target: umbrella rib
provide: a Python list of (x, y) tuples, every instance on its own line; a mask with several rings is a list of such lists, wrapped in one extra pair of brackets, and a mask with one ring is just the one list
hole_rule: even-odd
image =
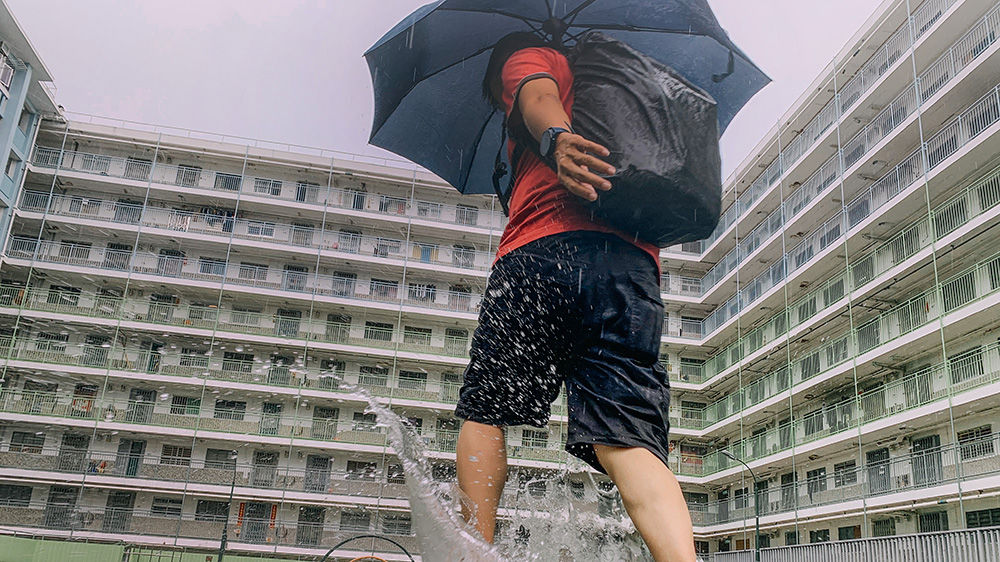
[(494, 14), (508, 17), (514, 19), (520, 20), (530, 25), (533, 23), (538, 24), (544, 23), (541, 20), (535, 19), (509, 12), (495, 9), (488, 10), (464, 8), (442, 7), (436, 9), (439, 11), (447, 11), (464, 12), (490, 14)]
[(597, 1), (595, 0), (587, 0), (578, 6), (568, 13), (566, 15), (564, 21), (569, 25), (573, 24), (572, 23), (579, 14), (581, 12), (585, 9)]

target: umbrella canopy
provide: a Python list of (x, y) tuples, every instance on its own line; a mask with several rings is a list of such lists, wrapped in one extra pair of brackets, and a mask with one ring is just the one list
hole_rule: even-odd
[(576, 37), (589, 30), (601, 30), (669, 66), (712, 95), (718, 103), (720, 134), (751, 97), (770, 81), (727, 36), (705, 0), (439, 0), (417, 10), (393, 28), (366, 53), (375, 93), (375, 111), (370, 143), (393, 152), (426, 167), (463, 193), (493, 193), (492, 176), (497, 152), (500, 148), (503, 116), (483, 100), (481, 85), (494, 44), (510, 32), (533, 31), (542, 36), (571, 44)]

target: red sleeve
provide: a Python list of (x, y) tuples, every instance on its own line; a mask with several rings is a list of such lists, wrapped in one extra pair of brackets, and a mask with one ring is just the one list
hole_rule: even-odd
[(552, 49), (546, 48), (530, 48), (517, 51), (506, 62), (502, 71), (503, 93), (503, 103), (509, 115), (521, 87), (526, 83), (537, 78), (549, 78), (556, 82), (561, 92), (566, 85), (562, 84), (559, 80), (571, 75), (568, 61), (565, 56)]

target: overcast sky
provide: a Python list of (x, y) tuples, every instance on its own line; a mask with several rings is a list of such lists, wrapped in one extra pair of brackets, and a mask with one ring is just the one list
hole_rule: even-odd
[[(5, 0), (53, 75), (58, 88), (57, 101), (68, 111), (374, 155), (385, 153), (367, 144), (372, 108), (371, 83), (361, 54), (399, 20), (428, 0)], [(850, 39), (879, 4), (878, 0), (709, 0), (721, 22), (734, 40), (774, 81), (744, 108), (723, 137), (724, 174), (730, 173)]]

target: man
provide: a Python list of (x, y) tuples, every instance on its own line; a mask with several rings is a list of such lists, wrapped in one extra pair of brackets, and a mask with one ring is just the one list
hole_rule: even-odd
[(600, 174), (611, 175), (615, 170), (597, 157), (609, 155), (608, 149), (571, 132), (573, 75), (566, 57), (530, 33), (508, 35), (495, 46), (484, 82), (484, 92), (493, 104), (506, 112), (511, 138), (524, 147), (513, 172), (517, 178), (510, 201), (510, 215), (488, 285), (456, 414), (464, 420), (457, 446), (458, 481), (473, 506), (464, 513), (486, 540), (493, 541), (497, 509), (507, 474), (504, 428), (511, 425), (547, 426), (552, 402), (565, 382), (569, 410), (568, 451), (611, 477), (620, 491), (624, 505), (657, 562), (695, 562), (691, 521), (678, 482), (667, 466), (669, 385), (658, 359), (664, 309), (659, 297), (659, 248), (628, 236), (593, 217), (585, 205), (612, 184)]

